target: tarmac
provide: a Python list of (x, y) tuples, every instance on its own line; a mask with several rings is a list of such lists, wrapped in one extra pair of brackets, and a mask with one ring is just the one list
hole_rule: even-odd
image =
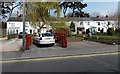
[[(9, 51), (4, 51), (0, 52), (1, 57), (0, 60), (0, 61), (15, 60), (25, 59), (38, 58), (44, 58), (59, 57), (70, 56), (83, 55), (98, 54), (112, 53), (119, 52), (118, 47), (119, 49), (119, 45), (111, 45), (103, 44), (95, 42), (92, 42), (84, 40), (80, 42), (68, 42), (68, 46), (67, 48), (63, 48), (61, 47), (57, 44), (51, 47), (36, 47), (33, 43), (31, 46), (29, 50), (21, 51), (20, 52), (20, 47), (19, 47), (21, 43), (22, 43), (22, 41), (17, 39), (10, 40), (13, 41), (8, 43), (12, 43), (12, 46), (17, 43), (16, 42), (17, 40), (18, 46), (13, 48), (15, 49), (16, 47), (16, 52), (15, 50)], [(9, 49), (11, 49), (10, 47)], [(19, 51), (18, 49), (19, 48)]]

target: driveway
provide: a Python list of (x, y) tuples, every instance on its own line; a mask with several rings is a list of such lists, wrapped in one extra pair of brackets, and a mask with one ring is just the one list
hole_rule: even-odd
[(96, 42), (89, 41), (83, 40), (84, 41), (76, 42), (68, 42), (68, 48), (83, 48), (86, 47), (84, 48), (97, 47), (102, 47), (109, 46), (109, 45)]
[(11, 51), (19, 51), (22, 45), (22, 39), (21, 39), (13, 38), (15, 39), (5, 40), (0, 41), (0, 48), (1, 46), (0, 51), (0, 52)]
[[(14, 38), (15, 39), (8, 40), (0, 41), (0, 48), (1, 46), (0, 51), (0, 52), (11, 51), (19, 51), (21, 49), (22, 45), (22, 39)], [(68, 45), (67, 49), (75, 49), (86, 48), (93, 48), (106, 47), (106, 46), (109, 47), (109, 45), (95, 42), (88, 41), (82, 40), (84, 41), (76, 42), (68, 42)], [(45, 45), (41, 47), (41, 46), (38, 47), (34, 44), (32, 44), (30, 48), (30, 50), (50, 50), (48, 49), (52, 50), (61, 49), (66, 49), (66, 48), (61, 47), (59, 44), (54, 44), (56, 45), (52, 46)]]

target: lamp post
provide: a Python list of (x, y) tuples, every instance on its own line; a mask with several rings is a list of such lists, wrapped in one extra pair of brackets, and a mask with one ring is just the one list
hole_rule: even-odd
[(25, 40), (26, 39), (25, 36), (25, 0), (23, 0), (23, 36), (22, 47), (22, 51), (25, 51), (26, 48), (25, 43), (26, 43)]

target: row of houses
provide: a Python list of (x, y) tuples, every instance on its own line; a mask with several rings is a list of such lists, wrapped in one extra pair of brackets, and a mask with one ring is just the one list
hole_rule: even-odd
[(67, 23), (70, 27), (70, 25), (72, 21), (75, 25), (75, 30), (74, 34), (77, 34), (77, 32), (86, 32), (87, 29), (91, 30), (89, 31), (93, 33), (94, 32), (101, 32), (99, 31), (103, 30), (103, 32), (107, 32), (107, 30), (110, 26), (110, 28), (113, 27), (115, 29), (117, 27), (118, 21), (116, 19), (102, 18), (95, 17), (85, 18), (69, 18), (68, 16), (67, 21), (68, 19)]
[[(74, 34), (85, 32), (86, 32), (87, 28), (88, 29), (92, 32), (101, 32), (99, 31), (103, 30), (103, 32), (107, 32), (108, 27), (113, 27), (115, 29), (117, 27), (118, 21), (116, 19), (102, 18), (101, 19), (97, 17), (84, 18), (72, 17), (66, 17), (66, 21), (63, 21), (69, 26), (72, 24), (70, 23), (74, 23), (75, 25), (75, 30)], [(6, 25), (6, 27), (5, 27), (3, 32), (7, 34), (3, 34), (5, 35), (12, 34), (16, 33), (14, 34), (18, 34), (23, 31), (23, 23), (21, 18), (17, 17), (10, 17), (7, 23), (6, 24), (2, 24), (2, 25)], [(34, 25), (33, 26), (27, 18), (25, 24), (25, 29), (27, 33), (31, 33), (38, 32), (39, 26)], [(52, 29), (50, 25), (44, 25), (42, 29), (41, 28), (41, 32), (46, 32), (48, 30)], [(38, 23), (40, 24), (41, 23), (42, 25), (42, 22)], [(55, 21), (57, 20), (52, 20)]]

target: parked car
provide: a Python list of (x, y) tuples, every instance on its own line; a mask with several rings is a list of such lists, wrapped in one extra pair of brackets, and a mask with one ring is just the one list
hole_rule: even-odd
[(45, 32), (47, 33), (38, 33), (37, 36), (36, 35), (33, 39), (33, 42), (38, 45), (41, 44), (49, 44), (54, 45), (55, 43), (54, 35), (50, 32)]
[[(18, 34), (18, 38), (23, 38), (23, 32), (21, 32)], [(26, 31), (25, 34), (28, 34)]]

